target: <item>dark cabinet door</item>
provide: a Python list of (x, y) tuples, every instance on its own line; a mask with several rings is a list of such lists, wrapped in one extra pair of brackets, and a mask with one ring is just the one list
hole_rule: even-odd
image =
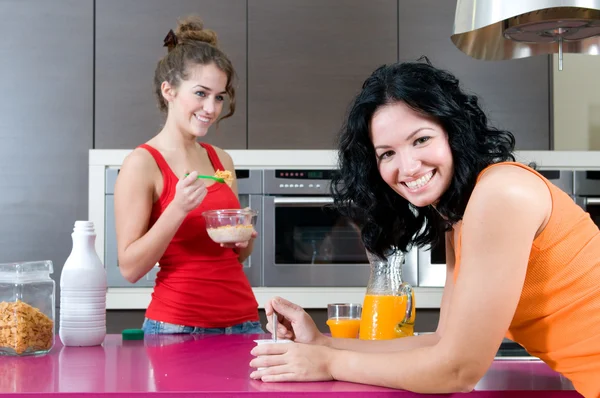
[(550, 150), (551, 131), (550, 114), (551, 107), (550, 56), (544, 56), (504, 61), (487, 61), (475, 60), (458, 50), (450, 40), (453, 27), (456, 1), (444, 0), (399, 0), (399, 61), (412, 61), (425, 54), (434, 65), (449, 70), (458, 77), (463, 87), (470, 91), (479, 95), (492, 123), (497, 127), (512, 131), (516, 138), (516, 147), (520, 150)]
[(166, 54), (167, 50), (162, 41), (170, 29), (175, 30), (178, 19), (191, 14), (200, 15), (206, 27), (215, 30), (219, 38), (219, 45), (230, 58), (238, 75), (236, 114), (222, 122), (217, 130), (214, 125), (203, 140), (226, 149), (246, 149), (246, 1), (236, 0), (96, 0), (96, 27), (95, 92), (95, 149), (131, 149), (147, 141), (160, 131), (164, 123), (164, 117), (158, 109), (153, 87), (154, 72), (158, 60)]
[(330, 149), (336, 147), (336, 139), (348, 106), (366, 78), (381, 64), (395, 62), (397, 58), (397, 0), (248, 0), (248, 149)]
[(93, 82), (93, 0), (2, 0), (0, 6), (0, 74), (3, 78), (3, 94), (0, 98), (0, 207), (0, 263), (21, 261), (50, 260), (54, 263), (54, 279), (59, 280), (60, 271), (72, 248), (71, 234), (75, 220), (87, 220), (88, 194), (88, 150), (92, 148)]

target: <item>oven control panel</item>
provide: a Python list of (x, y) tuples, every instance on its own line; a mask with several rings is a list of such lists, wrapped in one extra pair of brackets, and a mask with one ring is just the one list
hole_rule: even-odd
[(263, 193), (267, 195), (330, 195), (330, 190), (331, 180), (336, 172), (336, 169), (264, 169), (264, 184)]

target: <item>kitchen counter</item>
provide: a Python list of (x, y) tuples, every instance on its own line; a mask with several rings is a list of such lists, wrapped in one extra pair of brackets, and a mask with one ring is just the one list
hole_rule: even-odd
[[(103, 345), (95, 347), (63, 347), (57, 336), (55, 346), (49, 354), (39, 357), (5, 357), (0, 359), (0, 392), (5, 398), (30, 394), (42, 394), (54, 397), (70, 397), (81, 395), (90, 398), (109, 396), (120, 397), (159, 395), (163, 397), (293, 397), (301, 396), (322, 397), (424, 397), (429, 396), (384, 388), (343, 382), (286, 383), (265, 383), (248, 378), (252, 370), (248, 364), (252, 358), (250, 351), (256, 338), (271, 337), (266, 335), (193, 336), (181, 335), (146, 336), (145, 341), (122, 341), (121, 335), (108, 335)], [(573, 389), (570, 382), (539, 361), (495, 361), (491, 368), (469, 396), (480, 397), (581, 397)], [(445, 396), (458, 397), (465, 394), (449, 394)]]

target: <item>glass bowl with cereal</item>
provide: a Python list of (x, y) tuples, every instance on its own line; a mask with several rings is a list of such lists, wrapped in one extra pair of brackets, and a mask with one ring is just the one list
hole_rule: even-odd
[(206, 223), (207, 233), (212, 240), (217, 243), (230, 243), (245, 242), (251, 239), (258, 213), (254, 210), (246, 208), (244, 209), (223, 209), (206, 211), (202, 213)]

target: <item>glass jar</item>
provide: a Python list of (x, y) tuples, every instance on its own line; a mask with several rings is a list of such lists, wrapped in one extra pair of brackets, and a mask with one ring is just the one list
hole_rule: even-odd
[(54, 345), (55, 293), (55, 282), (49, 277), (53, 270), (53, 265), (51, 261), (38, 261), (34, 262), (10, 263), (0, 264), (0, 355), (22, 356), (27, 355), (40, 355), (49, 352)]

